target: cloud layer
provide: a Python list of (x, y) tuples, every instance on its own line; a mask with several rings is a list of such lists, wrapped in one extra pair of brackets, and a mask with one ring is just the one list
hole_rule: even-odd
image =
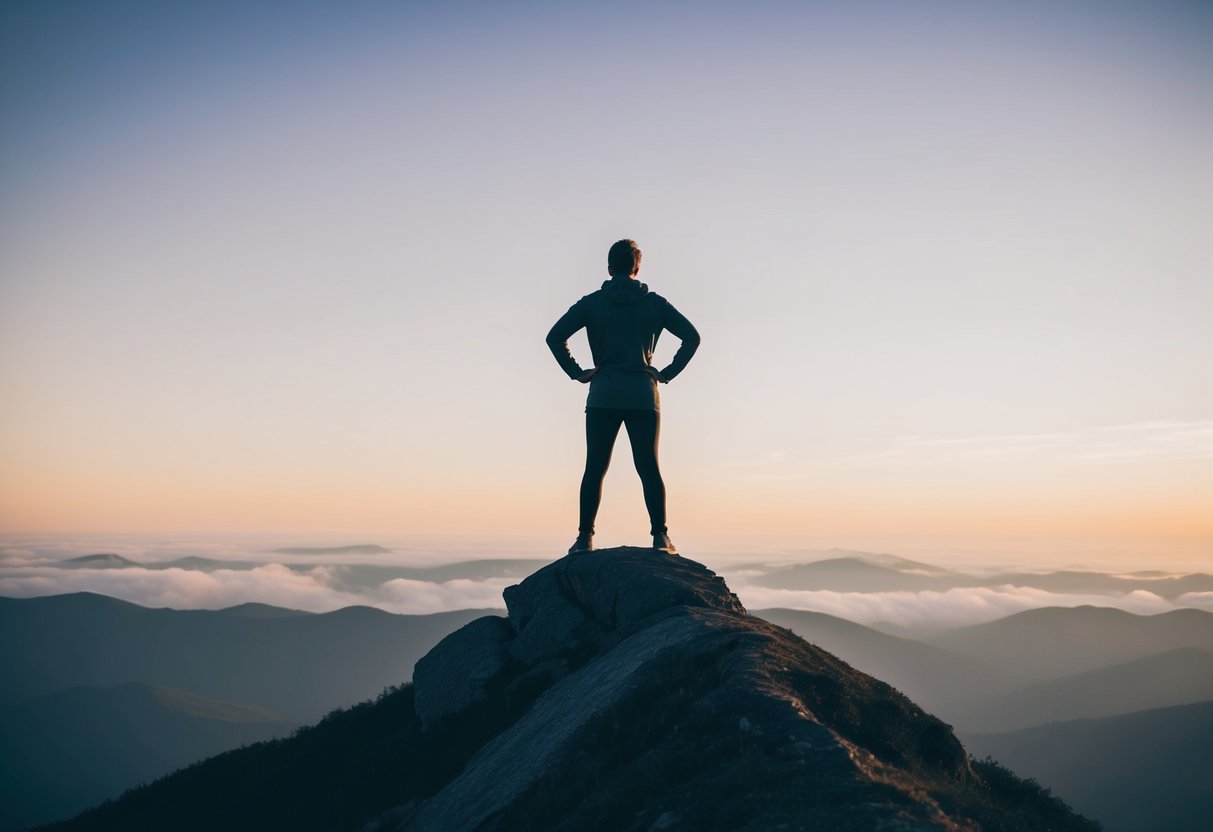
[(975, 587), (957, 588), (945, 591), (845, 592), (826, 590), (782, 590), (731, 582), (735, 592), (749, 609), (780, 607), (822, 612), (863, 624), (886, 623), (909, 628), (952, 627), (987, 622), (1029, 609), (1045, 607), (1072, 607), (1086, 605), (1114, 607), (1137, 614), (1149, 615), (1165, 612), (1186, 606), (1201, 606), (1213, 610), (1213, 597), (1203, 603), (1185, 603), (1187, 595), (1173, 602), (1146, 591), (1136, 591), (1123, 595), (1065, 594), (1024, 586)]
[[(314, 612), (325, 612), (356, 605), (375, 606), (394, 613), (423, 614), (459, 609), (503, 607), (502, 590), (515, 581), (507, 578), (461, 579), (437, 582), (396, 578), (368, 588), (350, 588), (343, 576), (352, 559), (343, 556), (338, 563), (316, 564), (316, 557), (295, 557), (272, 553), (264, 541), (186, 540), (159, 541), (100, 539), (26, 541), (0, 549), (0, 596), (28, 597), (77, 592), (95, 592), (145, 606), (184, 609), (216, 609), (252, 602)], [(65, 568), (59, 564), (74, 557), (109, 551), (138, 562), (152, 564), (191, 556), (223, 561), (241, 561), (232, 568), (209, 569), (128, 567), (117, 569)], [(434, 553), (407, 552), (365, 559), (377, 566), (433, 566)]]
[[(194, 541), (147, 544), (133, 542), (100, 546), (93, 542), (57, 541), (0, 548), (0, 596), (27, 597), (86, 591), (100, 593), (145, 606), (184, 609), (218, 609), (251, 601), (319, 613), (356, 605), (371, 605), (394, 613), (425, 614), (458, 609), (504, 607), (501, 592), (517, 578), (493, 577), (430, 581), (393, 576), (369, 587), (351, 586), (347, 579), (348, 558), (338, 563), (300, 565), (299, 560), (269, 553), (264, 545)], [(1188, 606), (1213, 611), (1213, 592), (1193, 592), (1171, 601), (1145, 589), (1118, 595), (1051, 592), (1034, 586), (1012, 585), (956, 588), (943, 591), (844, 592), (829, 590), (788, 590), (750, 584), (763, 570), (747, 566), (721, 572), (748, 609), (783, 607), (823, 612), (863, 624), (884, 623), (907, 628), (950, 627), (985, 622), (1037, 607), (1090, 605), (1114, 607), (1138, 614), (1156, 614)], [(73, 556), (104, 551), (115, 552), (139, 562), (166, 561), (189, 555), (257, 563), (251, 567), (199, 569), (130, 567), (117, 569), (65, 568), (57, 564)], [(376, 566), (405, 565), (419, 558), (416, 552), (370, 559)], [(434, 565), (433, 555), (422, 555), (421, 564)]]
[(357, 605), (375, 606), (394, 613), (425, 614), (457, 609), (503, 607), (502, 590), (514, 581), (510, 579), (466, 580), (435, 582), (395, 579), (361, 593), (342, 590), (329, 584), (333, 567), (320, 567), (301, 573), (275, 562), (249, 569), (221, 569), (206, 572), (179, 568), (67, 569), (43, 566), (0, 567), (0, 596), (27, 597), (86, 591), (100, 593), (145, 606), (184, 609), (218, 609), (251, 601), (310, 612), (324, 612)]

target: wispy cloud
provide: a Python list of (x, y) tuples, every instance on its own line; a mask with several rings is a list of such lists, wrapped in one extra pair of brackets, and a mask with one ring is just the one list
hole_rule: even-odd
[(1197, 592), (1184, 594), (1177, 599), (1177, 603), (1189, 607), (1193, 607), (1213, 611), (1213, 592)]
[(460, 579), (439, 583), (402, 579), (394, 579), (383, 584), (374, 594), (377, 600), (377, 606), (397, 612), (428, 613), (459, 609), (480, 608), (504, 608), (503, 589), (518, 581), (514, 579), (489, 579), (480, 581)]
[[(367, 586), (350, 586), (347, 574), (353, 562), (343, 555), (338, 563), (316, 563), (316, 557), (283, 555), (272, 551), (283, 543), (273, 538), (106, 537), (41, 538), (0, 547), (0, 596), (27, 597), (85, 591), (108, 595), (145, 606), (185, 609), (217, 609), (251, 601), (319, 613), (356, 605), (374, 606), (395, 613), (422, 614), (458, 609), (503, 607), (502, 591), (516, 579), (492, 577), (481, 580), (463, 578), (441, 582), (398, 578)], [(141, 564), (163, 563), (190, 556), (231, 563), (233, 568), (146, 568), (141, 565), (117, 569), (65, 568), (60, 563), (77, 556), (110, 551)], [(377, 567), (430, 565), (467, 559), (466, 554), (425, 551), (399, 544), (389, 553), (364, 558), (359, 561)]]
[[(320, 613), (354, 605), (370, 605), (395, 613), (422, 614), (467, 608), (502, 608), (502, 591), (518, 579), (500, 577), (462, 578), (440, 582), (388, 576), (380, 583), (350, 583), (348, 563), (291, 565), (277, 561), (261, 542), (208, 544), (203, 541), (106, 541), (110, 545), (66, 540), (0, 549), (0, 596), (26, 597), (85, 591), (96, 592), (147, 606), (186, 609), (218, 609), (249, 601)], [(824, 612), (864, 624), (886, 622), (909, 627), (955, 626), (983, 622), (1035, 607), (1091, 605), (1116, 607), (1145, 615), (1189, 606), (1213, 611), (1213, 592), (1190, 593), (1170, 601), (1146, 590), (1117, 595), (1055, 593), (1034, 587), (1009, 585), (915, 592), (857, 592), (780, 590), (750, 583), (765, 571), (743, 562), (721, 572), (748, 608), (788, 607)], [(64, 568), (56, 563), (72, 555), (112, 550), (143, 563), (185, 555), (217, 555), (246, 564), (237, 568), (194, 569), (129, 567), (117, 569)], [(788, 554), (790, 560), (801, 562), (839, 555), (837, 551), (807, 550)]]
[(253, 569), (204, 572), (177, 568), (158, 570), (139, 568), (66, 570), (53, 567), (30, 567), (8, 570), (0, 579), (0, 594), (16, 597), (24, 597), (83, 591), (96, 592), (151, 607), (196, 608), (215, 609), (247, 602), (261, 602), (289, 608), (320, 612), (367, 602), (363, 598), (334, 590), (310, 575), (296, 573), (282, 564), (267, 564)]
[[(986, 622), (1030, 609), (1046, 607), (1072, 607), (1086, 605), (1118, 608), (1137, 614), (1154, 614), (1196, 604), (1174, 603), (1150, 592), (1136, 591), (1120, 596), (1054, 593), (1031, 587), (1016, 586), (959, 588), (945, 591), (901, 592), (878, 592), (794, 591), (751, 586), (734, 587), (734, 591), (749, 609), (780, 607), (821, 612), (863, 624), (888, 623), (908, 627), (952, 627)], [(1213, 596), (1207, 606), (1213, 607)]]
[(6, 568), (0, 576), (0, 596), (27, 597), (84, 591), (100, 593), (145, 606), (184, 609), (217, 609), (248, 602), (257, 602), (320, 613), (356, 605), (374, 606), (396, 613), (423, 614), (456, 609), (503, 607), (502, 590), (515, 581), (509, 579), (455, 580), (440, 583), (399, 579), (360, 592), (337, 589), (329, 583), (324, 567), (300, 573), (281, 564), (271, 563), (249, 569), (223, 569), (205, 572), (179, 568), (67, 569), (43, 566), (19, 566)]

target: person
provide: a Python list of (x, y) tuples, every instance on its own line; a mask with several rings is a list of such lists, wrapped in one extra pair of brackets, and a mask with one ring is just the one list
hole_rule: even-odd
[[(699, 331), (668, 301), (637, 280), (642, 254), (634, 241), (626, 239), (611, 245), (607, 257), (609, 279), (596, 291), (581, 298), (553, 325), (545, 341), (562, 369), (572, 380), (589, 384), (586, 408), (586, 464), (580, 488), (579, 532), (568, 553), (592, 550), (595, 522), (601, 499), (602, 485), (620, 427), (626, 428), (649, 516), (654, 548), (676, 554), (666, 526), (665, 488), (658, 462), (660, 415), (659, 383), (668, 383), (682, 372), (700, 345)], [(669, 331), (682, 342), (669, 365), (659, 370), (652, 366), (653, 353), (662, 330)], [(585, 327), (593, 360), (593, 368), (583, 369), (569, 351), (568, 338)]]

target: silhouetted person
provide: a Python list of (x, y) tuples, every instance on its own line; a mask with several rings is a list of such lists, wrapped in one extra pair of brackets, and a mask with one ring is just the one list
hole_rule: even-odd
[[(579, 534), (569, 552), (593, 549), (592, 539), (605, 476), (621, 424), (626, 427), (636, 468), (641, 480), (655, 548), (675, 553), (666, 528), (665, 489), (658, 463), (660, 402), (657, 384), (669, 382), (684, 369), (701, 342), (695, 327), (667, 301), (637, 280), (642, 254), (633, 240), (619, 240), (608, 251), (608, 271), (611, 276), (600, 289), (579, 299), (554, 325), (545, 339), (558, 363), (571, 379), (590, 385), (586, 409), (586, 467), (581, 484)], [(670, 365), (659, 371), (650, 364), (657, 342), (664, 328), (682, 341)], [(593, 369), (583, 370), (568, 350), (567, 340), (582, 327), (586, 328), (594, 364)]]

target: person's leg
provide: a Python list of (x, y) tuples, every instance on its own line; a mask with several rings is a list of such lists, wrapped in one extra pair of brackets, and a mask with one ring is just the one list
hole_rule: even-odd
[(603, 481), (609, 465), (613, 449), (623, 417), (621, 411), (599, 408), (587, 408), (586, 413), (586, 463), (580, 490), (580, 510), (579, 533), (583, 538), (592, 535), (601, 499)]
[(660, 415), (658, 411), (648, 410), (628, 411), (625, 421), (636, 469), (642, 482), (644, 497), (651, 524), (651, 533), (654, 537), (666, 534), (666, 492), (658, 461), (658, 447), (660, 427)]

